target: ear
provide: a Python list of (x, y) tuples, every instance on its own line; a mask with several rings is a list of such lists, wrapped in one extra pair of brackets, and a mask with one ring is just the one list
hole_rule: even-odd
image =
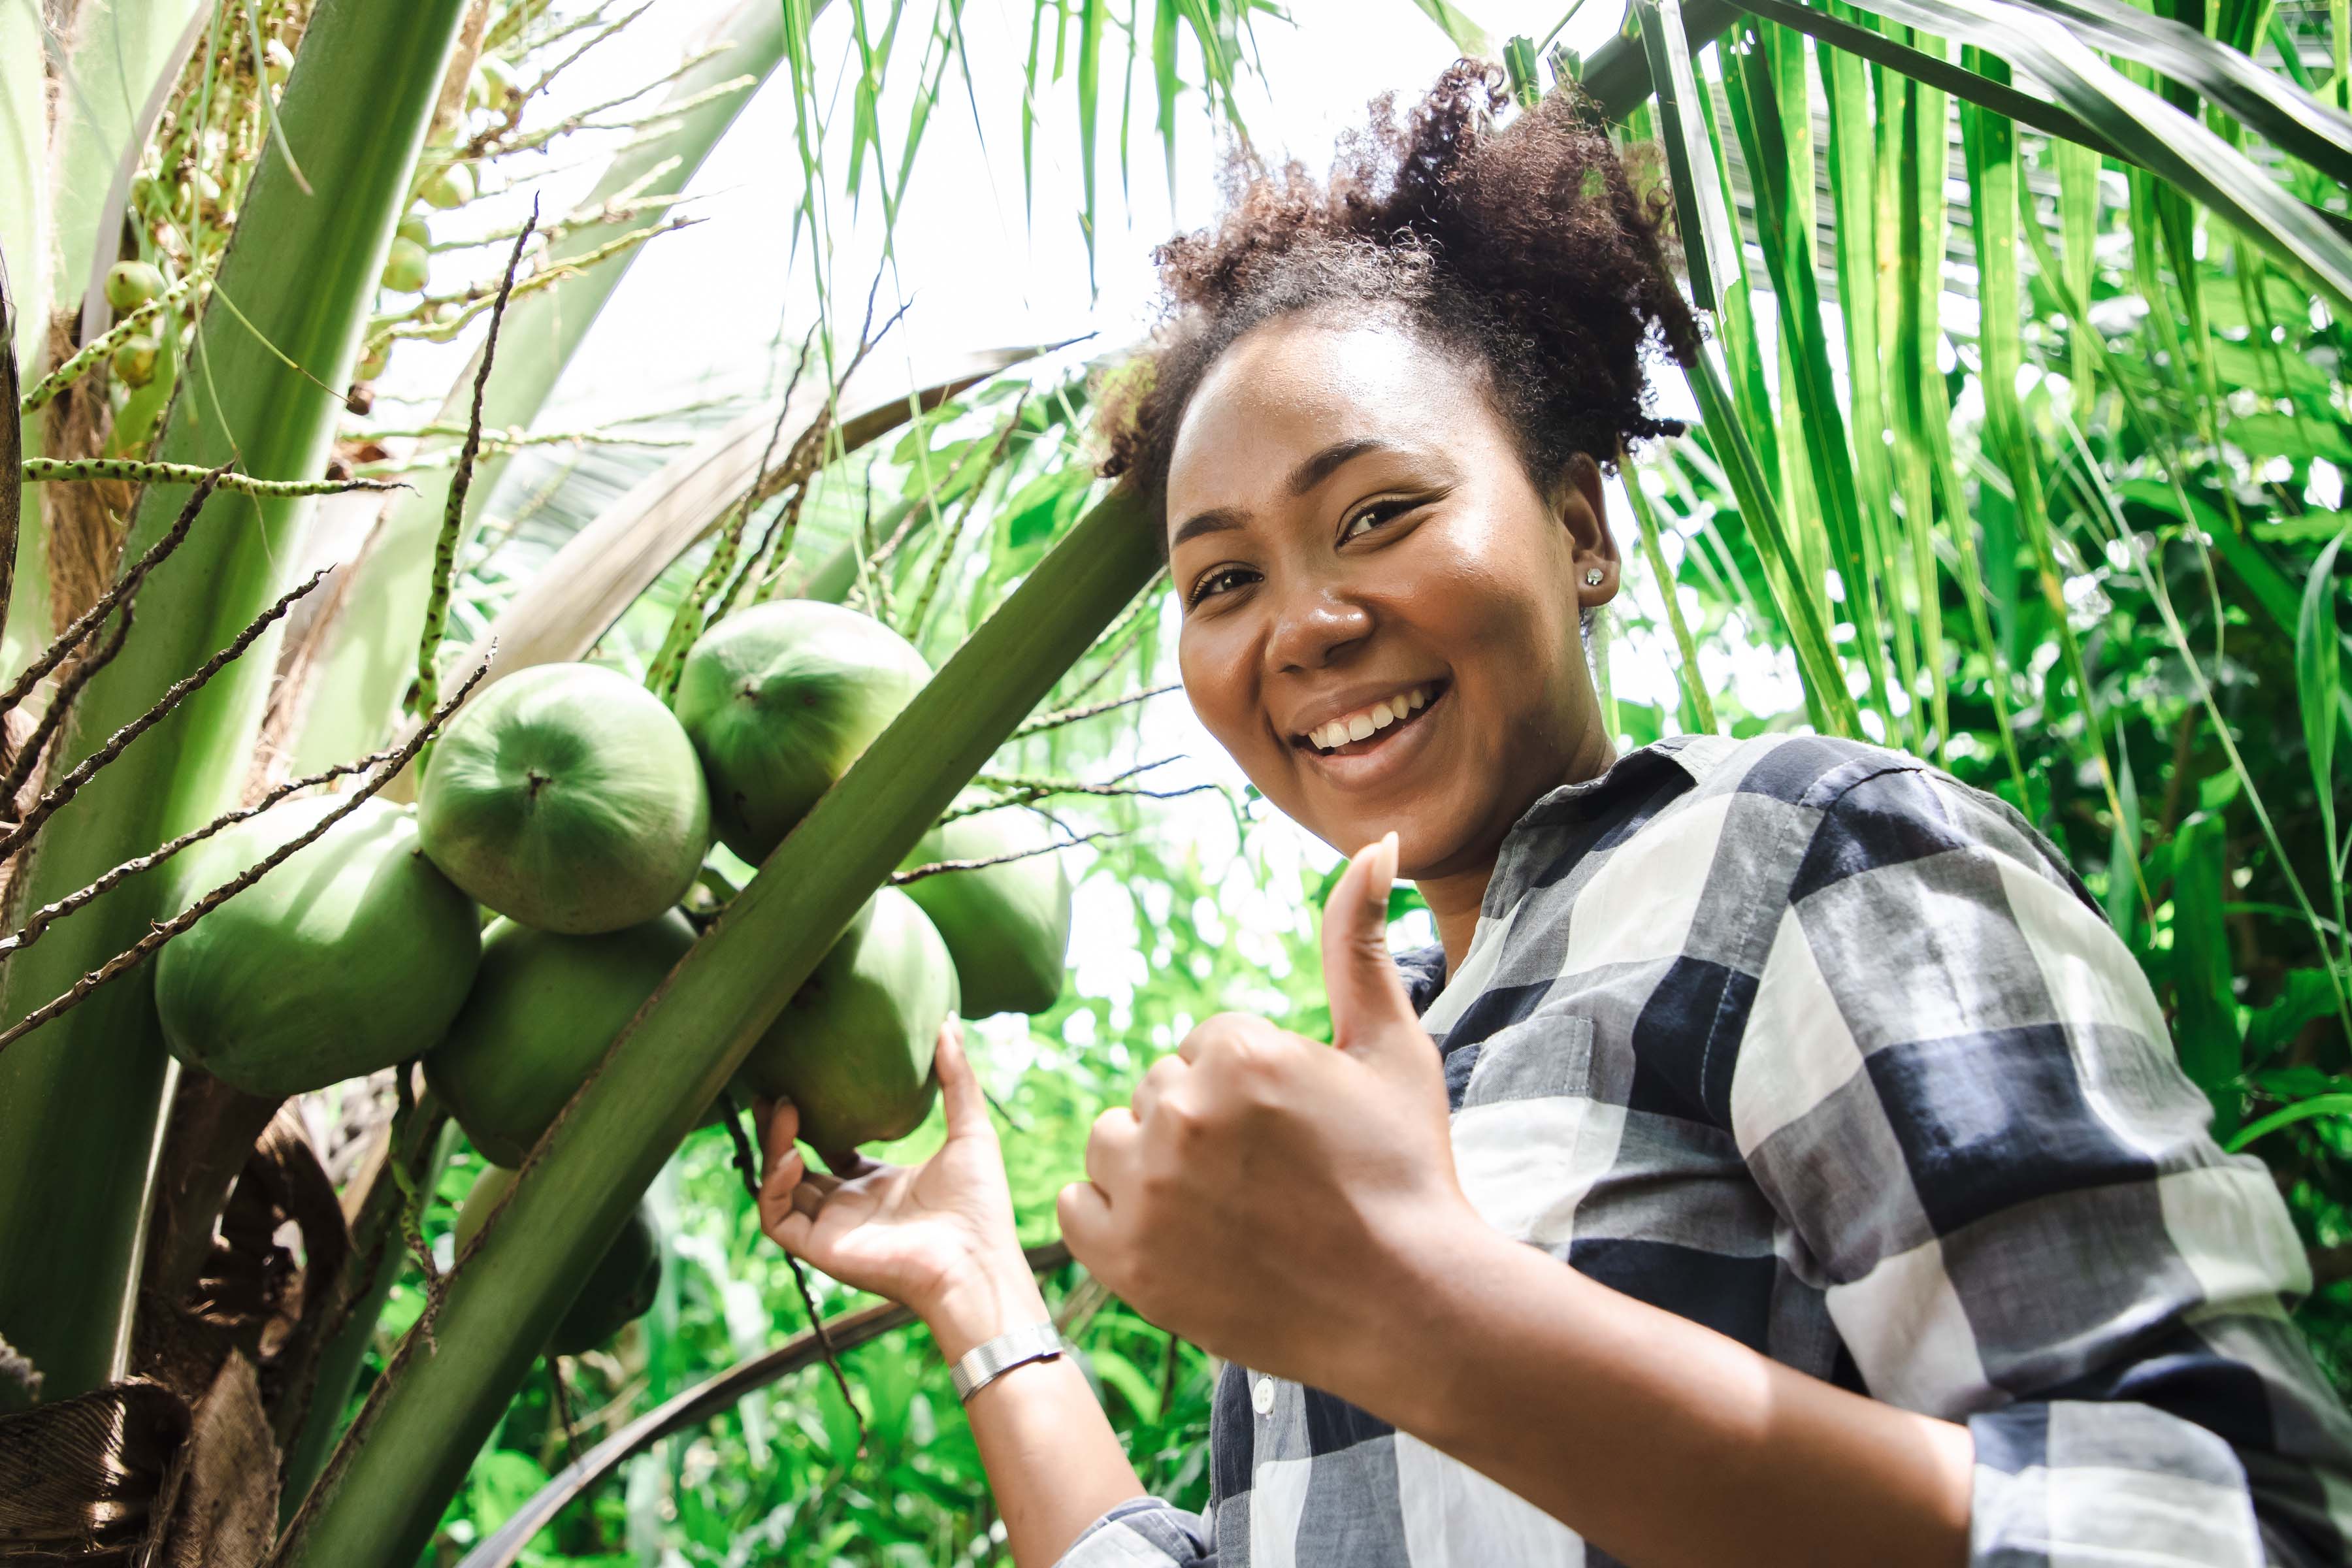
[[(1553, 489), (1553, 506), (1570, 549), (1571, 585), (1580, 608), (1590, 608), (1611, 601), (1619, 589), (1621, 558), (1608, 519), (1603, 479), (1599, 465), (1589, 454), (1578, 453), (1564, 466)], [(1598, 583), (1590, 581), (1596, 571), (1601, 575)]]

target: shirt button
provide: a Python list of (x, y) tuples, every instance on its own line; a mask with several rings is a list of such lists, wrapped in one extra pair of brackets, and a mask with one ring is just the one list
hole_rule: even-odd
[(1255, 1381), (1252, 1391), (1252, 1402), (1255, 1409), (1261, 1416), (1270, 1415), (1274, 1407), (1276, 1394), (1274, 1380), (1264, 1376)]

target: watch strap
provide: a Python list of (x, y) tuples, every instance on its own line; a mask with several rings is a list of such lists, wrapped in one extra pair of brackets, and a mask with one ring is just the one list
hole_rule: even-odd
[(1055, 1324), (1047, 1321), (1017, 1328), (986, 1341), (960, 1357), (951, 1369), (951, 1379), (960, 1401), (968, 1402), (975, 1393), (1011, 1369), (1033, 1362), (1056, 1358), (1063, 1353), (1064, 1343)]

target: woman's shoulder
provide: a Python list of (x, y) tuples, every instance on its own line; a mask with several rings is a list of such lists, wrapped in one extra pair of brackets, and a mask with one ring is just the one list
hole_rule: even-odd
[(1808, 733), (1774, 733), (1745, 738), (1706, 736), (1674, 737), (1644, 750), (1672, 760), (1693, 782), (1681, 799), (1645, 826), (1661, 837), (1701, 833), (1716, 837), (1716, 858), (1733, 856), (1759, 873), (1776, 862), (1783, 866), (1790, 899), (1858, 873), (1922, 866), (1940, 856), (1994, 857), (2032, 871), (2093, 903), (2060, 849), (2011, 804), (1918, 756), (1868, 742)]

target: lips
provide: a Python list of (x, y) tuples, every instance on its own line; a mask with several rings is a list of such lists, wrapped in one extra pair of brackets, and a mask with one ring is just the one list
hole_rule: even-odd
[(1411, 721), (1444, 691), (1444, 682), (1423, 682), (1323, 721), (1297, 739), (1320, 754), (1333, 754), (1380, 736), (1395, 727)]

